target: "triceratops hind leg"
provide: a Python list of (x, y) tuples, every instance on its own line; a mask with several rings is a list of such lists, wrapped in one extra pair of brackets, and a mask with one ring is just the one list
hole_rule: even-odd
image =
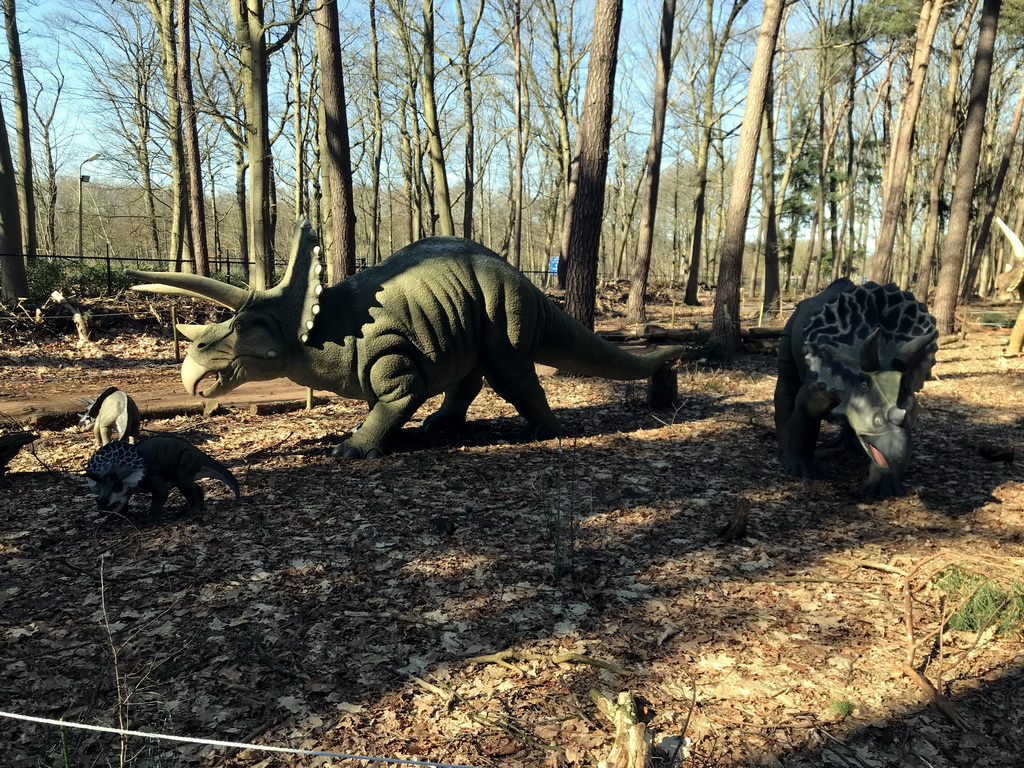
[(456, 432), (465, 427), (468, 409), (481, 390), (483, 382), (482, 375), (479, 370), (475, 370), (445, 392), (443, 403), (439, 409), (425, 418), (422, 425), (424, 430), (429, 433), (447, 432), (451, 433)]
[(561, 434), (561, 425), (549, 405), (532, 363), (529, 366), (514, 373), (506, 372), (496, 373), (489, 371), (484, 373), (496, 393), (515, 407), (518, 412), (528, 421), (532, 429), (532, 436), (538, 439), (548, 439)]

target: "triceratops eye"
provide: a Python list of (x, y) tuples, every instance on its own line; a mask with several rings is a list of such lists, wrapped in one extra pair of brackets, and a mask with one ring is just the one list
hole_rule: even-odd
[(860, 383), (860, 389), (865, 392), (868, 391), (870, 385), (869, 384), (867, 380), (862, 380)]

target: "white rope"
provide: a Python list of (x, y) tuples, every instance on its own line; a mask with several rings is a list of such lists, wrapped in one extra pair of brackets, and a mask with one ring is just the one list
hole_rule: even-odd
[(472, 766), (406, 759), (364, 756), (305, 749), (280, 747), (153, 733), (78, 723), (0, 711), (0, 717), (23, 721), (68, 728), (107, 733), (124, 736), (173, 741), (210, 746), (309, 756), (320, 756), (396, 765), (425, 766), (429, 768), (475, 768)]

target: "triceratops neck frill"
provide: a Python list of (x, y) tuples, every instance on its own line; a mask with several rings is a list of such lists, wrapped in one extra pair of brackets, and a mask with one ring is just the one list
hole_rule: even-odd
[(120, 440), (115, 440), (100, 447), (90, 458), (87, 464), (87, 472), (97, 475), (101, 475), (111, 472), (122, 472), (126, 474), (133, 471), (146, 472), (146, 463), (142, 456), (134, 445)]
[[(805, 355), (809, 370), (834, 393), (856, 380), (864, 365), (862, 351), (871, 340), (873, 364), (870, 370), (907, 370), (916, 384), (929, 376), (934, 357), (935, 321), (925, 306), (909, 292), (900, 290), (895, 284), (881, 285), (869, 282), (839, 293), (807, 318), (804, 330)], [(913, 360), (903, 360), (908, 350), (913, 352)]]
[(321, 279), (324, 270), (319, 258), (320, 254), (317, 234), (308, 220), (300, 220), (296, 225), (292, 251), (287, 269), (282, 280), (273, 292), (285, 297), (295, 310), (288, 314), (295, 319), (297, 325), (295, 332), (301, 342), (306, 343), (320, 311), (320, 296), (323, 290)]

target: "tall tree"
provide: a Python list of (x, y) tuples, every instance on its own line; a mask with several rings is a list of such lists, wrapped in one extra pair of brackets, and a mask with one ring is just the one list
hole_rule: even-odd
[(254, 268), (249, 276), (254, 289), (266, 289), (272, 285), (274, 274), (272, 195), (272, 142), (270, 133), (268, 83), (271, 56), (287, 44), (305, 10), (301, 5), (297, 16), (272, 26), (284, 30), (276, 40), (268, 41), (271, 25), (266, 24), (264, 0), (230, 0), (235, 36), (241, 68), (240, 73), (244, 89), (245, 127), (245, 142), (248, 167), (248, 243)]
[(962, 138), (944, 252), (935, 297), (932, 308), (940, 333), (948, 334), (954, 331), (954, 317), (966, 247), (978, 165), (981, 152), (997, 28), (1002, 0), (984, 0), (982, 10), (967, 112)]
[(440, 124), (436, 92), (434, 14), (434, 0), (423, 0), (423, 27), (422, 78), (423, 118), (427, 134), (427, 146), (434, 187), (438, 234), (451, 236), (455, 233)]
[(16, 0), (3, 0), (3, 7), (10, 68), (13, 83), (15, 131), (17, 136), (19, 181), (18, 190), (20, 206), (24, 253), (35, 255), (38, 249), (34, 176), (32, 153), (29, 107), (17, 20)]
[(25, 256), (22, 249), (21, 226), (16, 177), (1, 100), (0, 103), (0, 288), (5, 301), (27, 296), (28, 288)]
[(1024, 87), (1022, 87), (1010, 124), (1006, 131), (1003, 151), (995, 178), (988, 187), (983, 208), (983, 214), (973, 248), (973, 253), (961, 285), (960, 302), (965, 303), (970, 300), (983, 256), (989, 241), (990, 232), (996, 209), (1015, 148), (1018, 134), (1024, 110)]
[(773, 100), (773, 78), (770, 70), (765, 99), (761, 140), (762, 174), (762, 216), (764, 224), (764, 288), (762, 304), (762, 317), (776, 316), (781, 311), (781, 296), (779, 266), (778, 216), (775, 193), (775, 166), (774, 162), (775, 132)]
[(728, 16), (719, 34), (714, 31), (714, 20), (715, 0), (706, 0), (706, 31), (709, 50), (700, 120), (700, 133), (695, 164), (694, 218), (691, 237), (688, 280), (684, 300), (685, 304), (696, 307), (699, 303), (697, 297), (707, 202), (708, 170), (714, 130), (721, 119), (715, 107), (717, 76), (725, 47), (731, 35), (732, 26), (747, 0), (733, 0)]
[(191, 77), (191, 23), (190, 0), (178, 0), (177, 20), (178, 24), (178, 92), (181, 109), (181, 131), (183, 158), (187, 181), (194, 269), (196, 274), (209, 276), (210, 270), (202, 170), (198, 135), (196, 109)]
[(713, 314), (710, 344), (731, 353), (740, 347), (739, 313), (740, 309), (740, 283), (748, 217), (755, 175), (755, 171), (761, 125), (772, 62), (786, 0), (765, 0), (762, 19), (752, 66), (732, 179)]
[(631, 287), (627, 307), (627, 321), (634, 323), (646, 322), (646, 298), (661, 177), (661, 167), (670, 74), (672, 65), (672, 42), (676, 12), (676, 0), (663, 0), (656, 72), (651, 135), (645, 162), (645, 172), (640, 223)]
[(465, 138), (463, 184), (463, 237), (473, 239), (473, 222), (476, 192), (475, 159), (476, 133), (473, 82), (477, 66), (472, 57), (472, 53), (485, 7), (485, 0), (478, 0), (473, 18), (467, 31), (465, 13), (462, 0), (455, 0), (459, 49), (459, 54), (455, 64), (460, 74), (462, 84), (464, 131)]
[(931, 292), (933, 266), (939, 231), (939, 212), (945, 180), (946, 167), (952, 142), (954, 122), (959, 111), (960, 75), (966, 39), (978, 0), (969, 0), (950, 44), (946, 92), (935, 162), (929, 186), (929, 207), (924, 223), (923, 245), (915, 289), (918, 298), (926, 303)]
[(608, 157), (618, 45), (623, 6), (622, 0), (596, 0), (593, 31), (582, 115), (577, 140), (577, 148), (573, 164), (570, 197), (566, 213), (567, 230), (566, 312), (589, 328), (593, 328), (596, 293), (597, 271)]
[(890, 279), (891, 266), (896, 230), (903, 202), (912, 152), (912, 147), (918, 111), (920, 106), (933, 43), (942, 10), (945, 6), (943, 0), (922, 0), (916, 32), (916, 42), (903, 90), (896, 126), (896, 132), (886, 163), (883, 182), (883, 196), (881, 218), (874, 257), (871, 262), (870, 278), (876, 282), (885, 283)]
[(315, 12), (317, 45), (321, 75), (321, 104), (322, 118), (320, 122), (322, 164), (329, 204), (326, 219), (331, 234), (327, 248), (329, 280), (334, 283), (355, 273), (356, 261), (355, 212), (344, 77), (341, 59), (340, 30), (337, 0), (320, 0)]

